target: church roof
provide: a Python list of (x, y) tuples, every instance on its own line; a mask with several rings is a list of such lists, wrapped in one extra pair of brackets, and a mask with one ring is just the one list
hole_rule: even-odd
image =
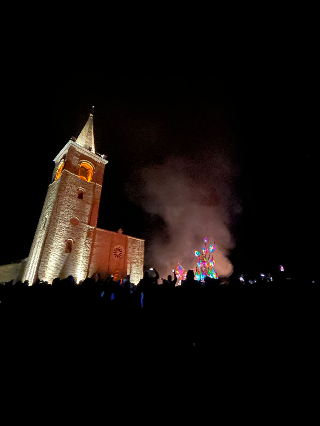
[(95, 153), (94, 135), (93, 130), (93, 115), (91, 112), (86, 123), (76, 141), (76, 143), (85, 148)]

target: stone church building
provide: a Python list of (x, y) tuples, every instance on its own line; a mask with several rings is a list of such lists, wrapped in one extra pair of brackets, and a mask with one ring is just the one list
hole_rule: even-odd
[(74, 277), (77, 283), (94, 274), (99, 274), (103, 280), (110, 275), (121, 278), (130, 275), (131, 282), (137, 284), (143, 275), (144, 253), (144, 240), (125, 235), (121, 231), (113, 232), (98, 228), (97, 223), (104, 172), (107, 163), (106, 156), (96, 153), (95, 148), (93, 128), (93, 115), (90, 113), (88, 120), (77, 139), (73, 138), (64, 146), (54, 160), (55, 164), (52, 181), (49, 186), (28, 258), (20, 264), (4, 265), (0, 267), (0, 282), (22, 279), (22, 281), (28, 280), (30, 286), (37, 279), (51, 283), (55, 277), (65, 278), (70, 275)]

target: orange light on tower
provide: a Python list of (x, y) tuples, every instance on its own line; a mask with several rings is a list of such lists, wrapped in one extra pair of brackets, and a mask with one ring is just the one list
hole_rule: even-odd
[(55, 177), (55, 181), (59, 179), (61, 175), (64, 165), (64, 161), (61, 161), (60, 165), (59, 166)]
[(88, 182), (91, 182), (93, 174), (93, 166), (90, 164), (86, 162), (81, 162), (79, 169), (78, 175), (80, 179), (84, 180)]

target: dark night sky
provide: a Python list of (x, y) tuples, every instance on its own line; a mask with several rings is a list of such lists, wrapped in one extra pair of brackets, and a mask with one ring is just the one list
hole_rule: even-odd
[[(317, 212), (316, 205), (318, 160), (315, 151), (314, 110), (315, 70), (310, 52), (293, 42), (272, 40), (243, 45), (235, 40), (228, 49), (221, 45), (219, 49), (208, 43), (187, 42), (173, 45), (169, 40), (115, 42), (97, 47), (97, 41), (87, 42), (70, 38), (61, 51), (62, 40), (54, 39), (33, 47), (22, 41), (14, 52), (8, 51), (7, 77), (2, 86), (8, 91), (2, 102), (6, 109), (3, 119), (4, 145), (1, 218), (2, 228), (1, 263), (15, 261), (28, 255), (52, 172), (54, 157), (73, 135), (77, 136), (86, 121), (91, 105), (95, 105), (95, 137), (97, 151), (107, 154), (109, 163), (106, 167), (98, 227), (117, 231), (121, 226), (126, 234), (146, 238), (146, 260), (149, 245), (155, 233), (166, 232), (166, 227), (161, 217), (147, 212), (132, 196), (132, 188), (141, 191), (140, 169), (161, 164), (170, 156), (201, 161), (201, 155), (207, 156), (208, 149), (214, 154), (216, 147), (203, 145), (208, 134), (218, 138), (221, 149), (228, 152), (236, 169), (232, 185), (235, 196), (240, 201), (241, 213), (232, 217), (230, 228), (236, 245), (230, 256), (236, 272), (269, 267), (282, 263), (306, 272), (315, 267), (316, 255)], [(203, 170), (203, 185), (210, 185), (210, 171)]]

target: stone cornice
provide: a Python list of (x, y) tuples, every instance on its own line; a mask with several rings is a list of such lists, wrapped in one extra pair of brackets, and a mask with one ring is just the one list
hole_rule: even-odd
[(69, 148), (72, 145), (79, 151), (90, 158), (101, 163), (106, 164), (108, 163), (108, 160), (106, 160), (99, 156), (99, 155), (92, 152), (82, 147), (82, 146), (71, 140), (70, 140), (58, 154), (54, 159), (53, 161), (55, 162), (61, 158), (61, 157)]

